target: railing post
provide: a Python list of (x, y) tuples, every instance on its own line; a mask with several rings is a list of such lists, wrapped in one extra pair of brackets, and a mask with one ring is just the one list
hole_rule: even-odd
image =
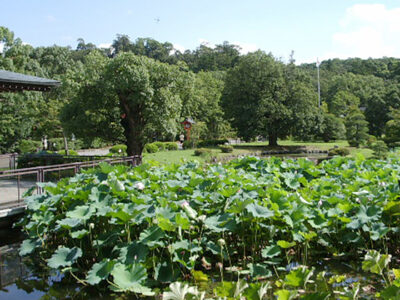
[[(39, 167), (38, 170), (38, 182), (39, 182), (43, 183), (44, 181), (44, 171), (42, 167)], [(43, 192), (43, 188), (39, 187), (38, 188), (38, 194), (41, 194)]]

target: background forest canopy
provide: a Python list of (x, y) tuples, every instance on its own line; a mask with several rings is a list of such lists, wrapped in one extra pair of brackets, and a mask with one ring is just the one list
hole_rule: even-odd
[(127, 143), (129, 154), (140, 154), (145, 144), (154, 141), (172, 141), (183, 132), (181, 122), (189, 116), (196, 121), (193, 138), (202, 140), (238, 137), (248, 140), (264, 135), (273, 146), (281, 138), (291, 137), (298, 140), (322, 140), (326, 141), (346, 138), (354, 146), (362, 145), (370, 138), (384, 139), (390, 146), (396, 146), (400, 139), (400, 58), (366, 59), (352, 58), (344, 60), (332, 59), (323, 61), (320, 66), (322, 106), (318, 108), (316, 68), (315, 64), (296, 65), (292, 52), (287, 63), (261, 51), (241, 55), (240, 47), (227, 42), (211, 47), (203, 44), (194, 50), (178, 51), (168, 42), (162, 43), (150, 38), (137, 38), (134, 42), (126, 35), (117, 35), (111, 48), (105, 49), (79, 39), (76, 49), (54, 45), (49, 47), (33, 47), (14, 37), (13, 31), (0, 26), (0, 43), (3, 47), (0, 57), (0, 69), (60, 80), (62, 85), (48, 93), (27, 92), (21, 93), (3, 93), (0, 97), (0, 154), (19, 150), (22, 142), (28, 140), (40, 141), (45, 135), (54, 140), (66, 134), (70, 138), (74, 133), (83, 147), (93, 147), (115, 143)]

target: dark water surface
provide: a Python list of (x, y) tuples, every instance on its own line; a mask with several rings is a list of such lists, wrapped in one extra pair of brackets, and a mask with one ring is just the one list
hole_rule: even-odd
[[(24, 236), (19, 230), (11, 229), (0, 229), (0, 300), (35, 300), (40, 299), (44, 300), (57, 299), (114, 299), (119, 297), (116, 295), (106, 294), (102, 294), (95, 289), (84, 287), (75, 283), (68, 282), (63, 276), (56, 272), (48, 274), (44, 267), (43, 269), (32, 263), (37, 257), (27, 257), (21, 258), (19, 255), (19, 248)], [(125, 298), (122, 294), (122, 299)]]

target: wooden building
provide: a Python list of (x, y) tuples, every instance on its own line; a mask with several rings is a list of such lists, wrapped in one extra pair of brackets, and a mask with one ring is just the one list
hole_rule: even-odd
[(48, 91), (52, 88), (60, 85), (59, 81), (44, 78), (28, 75), (13, 72), (4, 70), (0, 70), (0, 92), (18, 92), (26, 90), (29, 91), (38, 91), (43, 92)]

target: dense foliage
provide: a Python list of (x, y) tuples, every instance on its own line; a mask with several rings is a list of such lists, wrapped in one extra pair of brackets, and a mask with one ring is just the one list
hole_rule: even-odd
[[(172, 282), (187, 280), (198, 283), (214, 279), (221, 281), (211, 293), (220, 296), (236, 297), (250, 286), (261, 288), (257, 280), (281, 277), (264, 295), (293, 294), (291, 300), (297, 295), (316, 297), (314, 289), (326, 296), (306, 299), (324, 299), (349, 290), (349, 286), (333, 284), (343, 282), (346, 278), (327, 273), (317, 274), (314, 268), (320, 261), (355, 262), (360, 265), (363, 256), (367, 262), (364, 270), (384, 276), (388, 287), (393, 275), (386, 274), (391, 255), (398, 255), (400, 215), (399, 185), (400, 173), (400, 161), (392, 157), (387, 161), (356, 159), (337, 157), (317, 165), (305, 159), (283, 161), (276, 158), (266, 160), (251, 157), (233, 161), (226, 165), (202, 166), (196, 163), (165, 166), (142, 165), (133, 169), (122, 166), (113, 167), (103, 163), (98, 170), (87, 171), (72, 178), (43, 185), (45, 194), (27, 197), (27, 213), (21, 223), (28, 235), (21, 248), (21, 255), (33, 255), (45, 261), (49, 267), (70, 275), (82, 284), (96, 285), (116, 291), (128, 291), (148, 295)], [(240, 277), (250, 279), (248, 283), (235, 283), (224, 281)], [(315, 286), (307, 290), (306, 285), (315, 274)], [(172, 285), (171, 289), (179, 290), (185, 286)], [(287, 265), (292, 266), (289, 274), (285, 269)]]
[[(161, 141), (174, 140), (183, 132), (181, 122), (191, 116), (198, 124), (196, 129), (199, 140), (224, 138), (237, 136), (248, 139), (258, 135), (267, 136), (273, 144), (277, 135), (283, 137), (290, 136), (302, 140), (322, 139), (327, 140), (348, 138), (353, 145), (364, 145), (367, 132), (387, 142), (390, 147), (396, 146), (400, 139), (396, 130), (398, 126), (392, 112), (400, 107), (400, 60), (395, 58), (370, 59), (364, 60), (356, 58), (344, 60), (334, 59), (323, 61), (320, 65), (322, 106), (318, 109), (316, 97), (316, 68), (314, 64), (295, 65), (292, 53), (288, 63), (261, 52), (242, 55), (238, 46), (225, 42), (214, 47), (202, 44), (195, 50), (177, 51), (170, 42), (160, 42), (150, 38), (139, 38), (132, 42), (127, 35), (117, 35), (112, 47), (107, 49), (98, 48), (93, 44), (78, 38), (76, 49), (58, 46), (42, 47), (33, 47), (24, 43), (5, 27), (0, 27), (0, 41), (4, 46), (0, 61), (0, 69), (61, 80), (63, 85), (49, 93), (26, 92), (21, 94), (2, 93), (0, 101), (0, 152), (18, 151), (19, 143), (22, 139), (40, 141), (45, 134), (50, 138), (71, 138), (72, 134), (83, 140), (83, 145), (93, 147), (101, 143), (127, 143), (127, 127), (122, 118), (126, 113), (116, 100), (116, 89), (125, 79), (144, 78), (150, 74), (152, 84), (143, 87), (148, 93), (156, 91), (156, 98), (176, 99), (172, 116), (160, 113), (155, 120), (145, 125), (144, 139), (140, 144), (156, 140)], [(111, 67), (130, 55), (147, 66), (143, 74), (133, 74), (126, 70), (120, 74), (124, 80), (111, 80), (117, 75), (111, 72)], [(154, 69), (150, 65), (169, 70), (167, 78), (154, 79)], [(350, 126), (353, 117), (363, 126), (361, 135), (354, 134), (354, 127)], [(254, 57), (270, 57), (270, 63), (265, 59), (257, 62)], [(168, 83), (168, 88), (162, 87), (161, 82)], [(225, 106), (221, 102), (223, 94)], [(295, 103), (296, 109), (291, 108)]]

